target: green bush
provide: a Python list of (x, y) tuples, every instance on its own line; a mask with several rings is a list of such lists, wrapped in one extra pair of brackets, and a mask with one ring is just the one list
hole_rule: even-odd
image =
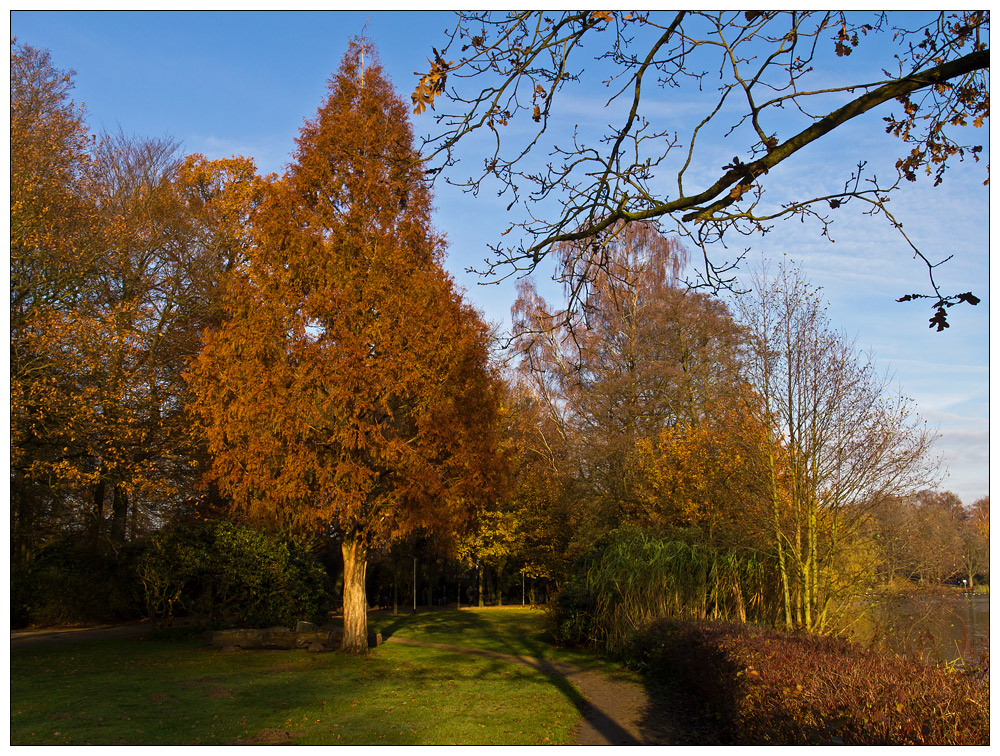
[(663, 540), (646, 531), (629, 527), (606, 534), (579, 560), (573, 576), (550, 607), (550, 629), (559, 642), (570, 645), (584, 645), (613, 656), (623, 653), (631, 636), (661, 617), (732, 619), (742, 621), (771, 621), (776, 613), (779, 599), (777, 573), (771, 561), (756, 554), (742, 555), (697, 544)]
[(326, 621), (331, 604), (326, 572), (308, 552), (295, 542), (281, 539), (253, 529), (222, 521), (215, 521), (169, 529), (153, 537), (138, 564), (137, 573), (144, 589), (147, 615), (156, 622), (180, 616), (192, 616), (201, 624), (216, 626), (233, 623), (249, 627), (290, 626), (298, 620)]
[(141, 546), (129, 545), (115, 549), (107, 541), (79, 536), (67, 538), (43, 549), (33, 561), (29, 570), (12, 582), (12, 606), (14, 619), (40, 626), (125, 621), (141, 617), (143, 604), (141, 588), (135, 579), (134, 566), (142, 550)]
[(730, 742), (747, 745), (800, 745), (823, 744), (876, 745), (934, 744), (989, 744), (989, 686), (987, 669), (959, 672), (913, 659), (869, 652), (846, 641), (829, 637), (801, 635), (739, 624), (661, 620), (633, 638), (628, 655), (653, 678), (680, 685), (703, 704)]
[(554, 638), (562, 645), (574, 647), (588, 645), (592, 636), (592, 620), (594, 612), (594, 600), (592, 594), (580, 585), (571, 583), (563, 588), (555, 598), (549, 613), (550, 630)]

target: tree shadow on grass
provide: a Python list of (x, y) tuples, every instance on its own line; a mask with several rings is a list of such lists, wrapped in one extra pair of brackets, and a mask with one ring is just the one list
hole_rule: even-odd
[[(585, 722), (607, 743), (618, 745), (636, 745), (644, 742), (619, 721), (622, 715), (611, 706), (615, 701), (598, 701), (596, 696), (588, 698), (580, 692), (579, 683), (586, 681), (591, 688), (603, 675), (564, 661), (551, 659), (552, 647), (544, 632), (521, 633), (515, 637), (496, 634), (497, 626), (477, 611), (438, 610), (426, 614), (397, 616), (381, 629), (383, 639), (406, 645), (415, 645), (493, 660), (497, 664), (518, 664), (529, 668), (540, 674), (575, 707)], [(399, 631), (405, 628), (415, 629), (418, 625), (422, 640), (400, 637)], [(465, 644), (483, 640), (484, 635), (493, 649), (484, 649)], [(480, 675), (485, 676), (499, 671), (495, 664), (483, 669)], [(470, 636), (468, 641), (461, 640), (463, 635)]]

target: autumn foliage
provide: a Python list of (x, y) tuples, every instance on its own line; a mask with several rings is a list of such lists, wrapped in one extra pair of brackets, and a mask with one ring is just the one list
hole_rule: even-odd
[[(971, 586), (988, 574), (988, 497), (967, 513), (956, 500), (916, 493), (934, 477), (926, 455), (931, 438), (847, 341), (830, 330), (811, 288), (789, 271), (728, 303), (682, 283), (688, 252), (646, 218), (603, 225), (594, 233), (561, 235), (553, 247), (564, 300), (548, 303), (530, 277), (519, 282), (509, 339), (487, 326), (444, 270), (445, 238), (434, 229), (428, 168), (414, 144), (408, 109), (383, 73), (371, 44), (352, 42), (316, 115), (302, 127), (293, 158), (284, 175), (259, 176), (251, 159), (184, 156), (171, 141), (88, 131), (83, 110), (69, 100), (73, 74), (55, 69), (46, 53), (11, 43), (11, 536), (16, 607), (33, 584), (47, 586), (58, 610), (68, 574), (96, 598), (121, 595), (120, 606), (133, 607), (138, 565), (163, 557), (145, 590), (150, 613), (168, 614), (177, 559), (194, 575), (210, 556), (157, 533), (245, 531), (249, 538), (321, 551), (335, 581), (343, 558), (345, 649), (366, 651), (369, 598), (413, 594), (436, 604), (477, 588), (481, 603), (557, 596), (583, 640), (600, 607), (618, 628), (604, 635), (620, 647), (632, 631), (665, 613), (766, 622), (821, 632), (874, 581), (966, 579)], [(437, 55), (413, 102), (419, 111), (442, 93), (452, 63)], [(595, 31), (620, 21), (612, 11), (580, 16)], [(536, 122), (550, 117), (546, 93), (535, 91), (531, 103)], [(284, 591), (262, 580), (260, 596)], [(277, 616), (261, 603), (253, 617)], [(368, 591), (368, 564), (379, 579)]]
[(189, 375), (197, 393), (196, 409), (213, 456), (213, 478), (247, 516), (311, 532), (332, 531), (342, 543), (345, 562), (345, 648), (366, 648), (364, 577), (367, 549), (399, 538), (418, 527), (460, 527), (473, 503), (490, 493), (498, 391), (487, 361), (486, 328), (475, 312), (461, 300), (442, 267), (443, 241), (431, 228), (431, 196), (420, 171), (405, 108), (385, 78), (369, 44), (354, 43), (330, 84), (330, 95), (314, 119), (302, 128), (295, 160), (285, 176), (269, 184), (261, 207), (253, 214), (254, 245), (246, 265), (234, 271), (224, 295), (226, 319), (208, 338)]
[(839, 638), (784, 633), (772, 629), (728, 623), (685, 623), (666, 619), (651, 626), (634, 644), (632, 659), (658, 676), (674, 677), (710, 715), (725, 743), (748, 745), (988, 745), (990, 736), (988, 667), (951, 671), (921, 660), (874, 653)]
[(759, 524), (766, 516), (759, 503), (767, 499), (761, 472), (767, 437), (759, 415), (748, 409), (756, 403), (748, 387), (742, 387), (743, 401), (711, 401), (700, 421), (682, 422), (665, 427), (658, 434), (637, 441), (640, 491), (636, 522), (648, 527), (663, 528), (692, 525), (702, 531), (705, 542), (712, 545), (729, 545), (750, 542), (754, 534), (759, 538), (762, 530)]

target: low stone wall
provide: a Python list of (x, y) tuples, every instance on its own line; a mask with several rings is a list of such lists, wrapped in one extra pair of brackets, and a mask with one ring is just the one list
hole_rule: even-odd
[[(210, 631), (206, 634), (209, 644), (224, 651), (233, 651), (249, 649), (284, 649), (303, 648), (313, 652), (321, 652), (334, 651), (340, 647), (343, 633), (341, 628), (322, 628), (307, 622), (299, 622), (294, 630), (286, 627), (278, 627), (259, 629), (234, 629)], [(369, 646), (373, 647), (382, 644), (381, 633), (371, 633), (369, 637)]]

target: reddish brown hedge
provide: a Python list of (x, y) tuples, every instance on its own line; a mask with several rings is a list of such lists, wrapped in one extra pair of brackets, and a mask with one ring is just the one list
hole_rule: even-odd
[(807, 745), (812, 744), (884, 745), (925, 744), (989, 744), (989, 690), (988, 669), (966, 672), (950, 671), (935, 665), (891, 655), (871, 653), (854, 644), (835, 638), (783, 633), (754, 626), (665, 620), (656, 624), (636, 640), (634, 657), (654, 676), (675, 679), (701, 701), (728, 741), (741, 744)]

